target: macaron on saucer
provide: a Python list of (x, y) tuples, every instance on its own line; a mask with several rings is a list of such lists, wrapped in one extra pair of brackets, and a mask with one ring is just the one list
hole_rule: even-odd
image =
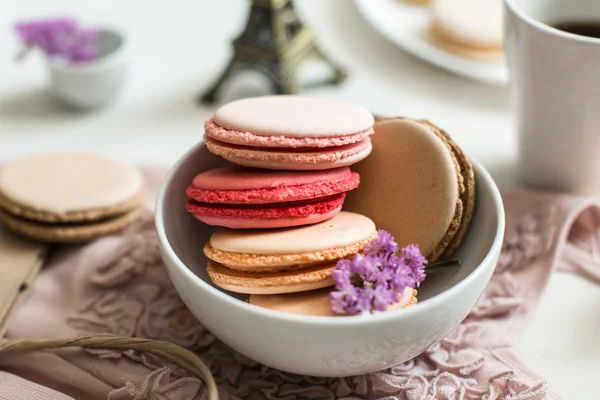
[[(361, 176), (361, 186), (349, 194), (345, 204), (346, 210), (368, 215), (379, 228), (390, 232), (401, 247), (415, 242), (430, 262), (450, 257), (460, 244), (469, 226), (475, 206), (475, 179), (473, 169), (468, 159), (459, 147), (446, 133), (429, 122), (400, 118), (391, 118), (378, 121), (375, 126), (376, 133), (373, 137), (373, 152), (368, 158), (353, 167)], [(394, 171), (388, 174), (380, 171)]]
[(430, 7), (431, 21), (429, 29), (430, 39), (437, 45), (463, 57), (485, 61), (497, 61), (503, 59), (503, 0), (434, 0)]
[(374, 119), (371, 113), (365, 108), (330, 99), (295, 96), (267, 96), (242, 99), (225, 105), (218, 109), (213, 117), (205, 123), (205, 143), (210, 151), (236, 164), (251, 167), (288, 170), (321, 170), (352, 165), (368, 156), (371, 150), (370, 136), (373, 132), (372, 128)]
[(204, 248), (205, 255), (212, 260), (208, 266), (208, 273), (213, 282), (218, 286), (237, 293), (256, 294), (265, 294), (288, 293), (317, 289), (333, 285), (331, 274), (338, 260), (358, 252), (377, 235), (374, 223), (368, 218), (362, 215), (341, 211), (336, 217), (320, 223), (296, 228), (261, 230), (220, 230), (214, 233)]
[(144, 203), (144, 176), (135, 166), (94, 154), (67, 152), (39, 154), (11, 162), (0, 168), (0, 221), (13, 231), (37, 240), (52, 242), (73, 242), (87, 240), (121, 230), (139, 217)]
[(359, 186), (359, 176), (346, 167), (320, 171), (279, 171), (233, 166), (229, 166), (203, 172), (195, 177), (185, 193), (191, 198), (187, 204), (187, 210), (200, 220), (210, 225), (239, 229), (246, 228), (277, 228), (304, 225), (320, 222), (332, 218), (340, 211), (347, 191), (354, 189)]

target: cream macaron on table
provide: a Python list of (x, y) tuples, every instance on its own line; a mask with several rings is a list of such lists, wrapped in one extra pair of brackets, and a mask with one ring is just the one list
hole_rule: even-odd
[(138, 219), (145, 203), (145, 178), (138, 167), (130, 163), (88, 152), (55, 152), (32, 155), (12, 162), (0, 168), (0, 222), (19, 234), (45, 242), (80, 242), (118, 231)]

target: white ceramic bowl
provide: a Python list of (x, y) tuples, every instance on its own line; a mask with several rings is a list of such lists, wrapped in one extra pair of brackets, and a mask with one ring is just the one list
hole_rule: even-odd
[(48, 65), (50, 72), (52, 90), (57, 97), (65, 103), (75, 108), (86, 109), (98, 108), (109, 104), (120, 92), (126, 80), (129, 70), (129, 61), (126, 49), (126, 43), (123, 35), (113, 30), (99, 29), (99, 55), (97, 59), (85, 63), (69, 65), (64, 65), (55, 61), (49, 60)]
[(185, 209), (186, 199), (185, 190), (196, 174), (227, 163), (209, 152), (202, 142), (186, 154), (170, 171), (159, 194), (156, 207), (156, 225), (161, 251), (171, 279), (184, 302), (200, 321), (221, 340), (237, 351), (261, 363), (281, 370), (304, 375), (340, 377), (374, 372), (411, 359), (442, 339), (466, 317), (484, 290), (494, 270), (500, 253), (504, 229), (503, 205), (498, 189), (490, 176), (478, 163), (474, 162), (477, 179), (477, 203), (471, 227), (455, 257), (461, 261), (461, 267), (428, 277), (419, 290), (419, 303), (407, 309), (365, 316), (341, 317), (312, 317), (292, 315), (260, 308), (240, 300), (241, 296), (223, 291), (212, 284), (206, 273), (206, 260), (201, 249), (215, 229), (195, 220)]

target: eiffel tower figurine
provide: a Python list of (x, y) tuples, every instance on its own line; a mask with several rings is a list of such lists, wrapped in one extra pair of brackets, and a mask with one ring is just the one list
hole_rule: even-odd
[(333, 75), (329, 82), (336, 84), (344, 80), (347, 76), (346, 72), (329, 58), (316, 44), (314, 32), (303, 24), (298, 17), (295, 11), (291, 0), (252, 0), (251, 10), (245, 30), (238, 38), (233, 41), (234, 54), (228, 65), (212, 87), (200, 98), (203, 103), (214, 103), (220, 88), (225, 81), (239, 71), (249, 69), (257, 71), (264, 75), (271, 81), (274, 91), (278, 94), (292, 94), (297, 92), (296, 72), (298, 67), (310, 57), (315, 57), (328, 64), (333, 71)]

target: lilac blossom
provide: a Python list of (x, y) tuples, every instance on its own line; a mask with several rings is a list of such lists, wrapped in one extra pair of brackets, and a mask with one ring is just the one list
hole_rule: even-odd
[(406, 287), (417, 288), (426, 276), (425, 271), (426, 259), (421, 253), (417, 245), (412, 244), (405, 247), (398, 253), (399, 248), (392, 235), (385, 231), (379, 229), (377, 239), (370, 242), (363, 250), (363, 254), (357, 253), (351, 260), (347, 259), (339, 260), (332, 275), (336, 288), (330, 295), (331, 307), (335, 313), (344, 313), (354, 315), (386, 310), (388, 306), (399, 301), (400, 296)]
[(21, 59), (29, 49), (36, 48), (41, 49), (50, 59), (57, 59), (70, 63), (77, 63), (89, 61), (94, 59), (98, 56), (97, 41), (97, 32), (93, 30), (82, 28), (75, 20), (63, 18), (61, 19), (52, 19), (17, 23), (14, 28), (24, 45), (24, 49), (20, 56)]

